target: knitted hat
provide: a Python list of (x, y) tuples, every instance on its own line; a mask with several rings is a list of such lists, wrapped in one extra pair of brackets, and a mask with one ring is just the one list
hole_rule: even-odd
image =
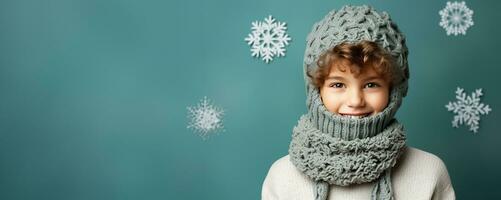
[[(308, 113), (302, 116), (294, 130), (289, 150), (291, 162), (307, 176), (315, 181), (315, 200), (327, 200), (328, 189), (330, 184), (344, 186), (369, 182), (377, 181), (373, 190), (371, 199), (393, 199), (390, 176), (391, 168), (395, 165), (405, 146), (405, 133), (402, 125), (393, 117), (400, 106), (403, 98), (407, 93), (409, 73), (407, 59), (408, 52), (403, 35), (385, 12), (379, 13), (370, 6), (365, 5), (361, 6), (344, 6), (339, 11), (334, 10), (328, 13), (323, 19), (316, 23), (307, 38), (307, 44), (304, 57), (304, 76), (306, 85)], [(402, 77), (398, 77), (399, 81), (392, 85), (388, 106), (381, 112), (362, 118), (351, 118), (330, 112), (323, 103), (318, 89), (307, 74), (318, 69), (317, 61), (322, 54), (344, 42), (355, 44), (364, 40), (375, 42), (380, 47), (387, 51), (395, 60), (397, 70), (401, 70)]]
[[(306, 86), (307, 98), (306, 103), (311, 115), (311, 118), (320, 130), (326, 132), (331, 133), (344, 139), (362, 138), (372, 136), (380, 132), (393, 118), (398, 108), (400, 107), (402, 99), (407, 93), (409, 75), (407, 58), (408, 52), (404, 36), (390, 18), (386, 12), (379, 13), (370, 6), (364, 5), (362, 6), (344, 6), (339, 11), (333, 10), (330, 12), (321, 20), (314, 24), (313, 28), (307, 38), (307, 44), (304, 57), (304, 75)], [(362, 40), (373, 41), (383, 48), (396, 60), (397, 68), (402, 71), (403, 76), (400, 82), (392, 86), (392, 90), (390, 94), (390, 101), (386, 109), (377, 114), (360, 119), (347, 120), (339, 115), (333, 114), (326, 109), (321, 100), (318, 88), (312, 84), (312, 80), (308, 77), (307, 72), (315, 71), (318, 68), (317, 63), (318, 58), (324, 53), (342, 42), (353, 43), (361, 42)], [(338, 123), (330, 123), (333, 119)]]

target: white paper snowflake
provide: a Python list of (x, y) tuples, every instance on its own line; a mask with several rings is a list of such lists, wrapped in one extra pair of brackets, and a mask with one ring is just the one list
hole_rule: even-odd
[(441, 16), (441, 20), (439, 25), (445, 29), (448, 35), (453, 34), (456, 36), (460, 34), (466, 35), (466, 30), (471, 26), (475, 24), (472, 19), (473, 11), (469, 9), (466, 5), (464, 1), (462, 2), (447, 2), (446, 7), (438, 12)]
[(264, 19), (264, 22), (258, 21), (252, 22), (252, 31), (245, 40), (251, 47), (252, 57), (261, 57), (267, 64), (275, 57), (285, 56), (285, 47), (291, 39), (286, 33), (286, 23), (282, 22), (275, 22), (275, 20), (271, 15)]
[(466, 96), (464, 89), (458, 87), (456, 91), (456, 96), (457, 102), (449, 102), (446, 106), (447, 110), (452, 112), (456, 114), (452, 122), (452, 126), (456, 128), (464, 123), (470, 127), (470, 131), (477, 132), (479, 125), (480, 115), (484, 115), (488, 114), (491, 110), (490, 106), (480, 103), (480, 98), (483, 94), (482, 89), (478, 89), (469, 96)]
[(198, 105), (191, 107), (187, 107), (188, 111), (189, 124), (187, 127), (195, 130), (204, 140), (208, 137), (210, 133), (214, 133), (218, 131), (223, 129), (222, 116), (223, 118), (224, 111), (223, 109), (215, 106), (211, 104), (210, 100), (205, 96)]

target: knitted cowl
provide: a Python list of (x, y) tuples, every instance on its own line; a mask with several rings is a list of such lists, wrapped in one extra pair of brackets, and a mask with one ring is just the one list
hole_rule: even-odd
[[(377, 181), (372, 192), (371, 199), (393, 199), (392, 189), (390, 176), (392, 167), (396, 164), (405, 147), (405, 132), (402, 125), (394, 118), (395, 114), (407, 92), (409, 75), (408, 70), (407, 57), (408, 53), (404, 36), (385, 12), (379, 13), (371, 7), (365, 6), (344, 6), (338, 11), (333, 10), (320, 21), (314, 24), (313, 28), (307, 39), (307, 45), (304, 58), (304, 74), (306, 86), (308, 113), (302, 116), (293, 130), (292, 139), (289, 149), (290, 160), (297, 168), (314, 181), (315, 200), (327, 200), (330, 184), (345, 186)], [(329, 112), (321, 100), (318, 88), (313, 85), (307, 73), (317, 69), (317, 61), (321, 54), (343, 42), (356, 43), (363, 40), (374, 41), (396, 59), (396, 67), (404, 73), (397, 84), (392, 85), (389, 104), (382, 112), (359, 119), (354, 119)]]

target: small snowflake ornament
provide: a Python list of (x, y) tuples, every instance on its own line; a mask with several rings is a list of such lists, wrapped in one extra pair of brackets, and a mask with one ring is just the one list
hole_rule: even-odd
[(457, 128), (460, 125), (465, 124), (469, 126), (470, 130), (476, 133), (479, 127), (480, 115), (484, 115), (488, 114), (491, 110), (490, 105), (485, 105), (480, 102), (480, 98), (483, 94), (482, 89), (478, 89), (469, 96), (466, 96), (464, 89), (458, 87), (456, 91), (456, 102), (449, 102), (446, 106), (447, 110), (451, 111), (455, 114), (454, 118), (452, 122), (452, 126)]
[(288, 45), (291, 38), (287, 35), (286, 30), (286, 23), (276, 21), (271, 15), (264, 19), (264, 22), (258, 21), (252, 22), (252, 31), (245, 40), (251, 47), (251, 55), (254, 57), (261, 57), (264, 62), (268, 63), (273, 60), (273, 57), (285, 56), (285, 46)]
[(472, 19), (473, 11), (469, 9), (466, 5), (464, 1), (462, 2), (447, 2), (446, 7), (439, 12), (441, 19), (439, 25), (445, 29), (448, 35), (454, 34), (456, 37), (459, 33), (465, 35), (468, 28), (474, 24)]
[(208, 138), (209, 134), (214, 133), (218, 131), (223, 129), (222, 119), (224, 112), (224, 110), (211, 104), (210, 100), (205, 96), (198, 105), (191, 107), (187, 107), (188, 112), (189, 124), (187, 127), (192, 129), (200, 135), (204, 139)]

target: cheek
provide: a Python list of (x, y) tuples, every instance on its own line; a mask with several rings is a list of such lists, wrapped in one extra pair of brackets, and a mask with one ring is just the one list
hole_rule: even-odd
[(321, 98), (324, 105), (327, 109), (328, 110), (333, 113), (338, 113), (339, 105), (340, 107), (340, 100), (338, 99), (342, 99), (338, 95), (332, 92), (329, 92), (321, 91)]
[(380, 112), (386, 108), (388, 104), (389, 100), (389, 94), (386, 92), (382, 92), (380, 93), (373, 94), (367, 99), (367, 103), (371, 105), (371, 106), (375, 111)]

